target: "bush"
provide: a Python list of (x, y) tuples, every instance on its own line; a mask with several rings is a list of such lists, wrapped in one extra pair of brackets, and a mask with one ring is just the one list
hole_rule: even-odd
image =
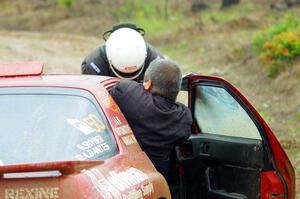
[(271, 28), (260, 33), (254, 38), (253, 42), (253, 46), (263, 59), (264, 63), (268, 66), (268, 70), (269, 76), (275, 77), (280, 70), (281, 66), (280, 66), (279, 62), (287, 60), (291, 60), (296, 58), (300, 56), (300, 20), (292, 15), (289, 15), (283, 19), (280, 23), (271, 27)]
[(274, 36), (270, 41), (266, 41), (263, 46), (261, 50), (262, 50), (262, 56), (264, 59), (266, 61), (274, 59), (283, 59), (281, 60), (288, 59), (292, 59), (300, 55), (300, 28), (298, 32), (295, 31), (291, 31), (283, 32), (279, 34)]
[(71, 7), (73, 4), (75, 0), (57, 0), (55, 1), (61, 5), (65, 6), (66, 7)]

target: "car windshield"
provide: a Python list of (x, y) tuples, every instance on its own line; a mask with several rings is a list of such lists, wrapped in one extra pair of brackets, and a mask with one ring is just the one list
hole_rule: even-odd
[(109, 158), (117, 153), (116, 143), (102, 111), (95, 99), (89, 92), (79, 89), (55, 88), (0, 88), (0, 113), (1, 135), (0, 144), (1, 148), (0, 153), (0, 165), (57, 161), (76, 160), (101, 160)]

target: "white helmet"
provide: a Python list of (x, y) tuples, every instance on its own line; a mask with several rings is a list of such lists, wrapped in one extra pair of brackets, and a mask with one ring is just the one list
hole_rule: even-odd
[(137, 31), (133, 29), (129, 28), (121, 28), (116, 30), (111, 34), (106, 42), (106, 53), (107, 57), (110, 67), (115, 75), (120, 78), (127, 79), (134, 79), (138, 77), (142, 72), (144, 67), (144, 63), (147, 55), (147, 47), (145, 42), (141, 34)]

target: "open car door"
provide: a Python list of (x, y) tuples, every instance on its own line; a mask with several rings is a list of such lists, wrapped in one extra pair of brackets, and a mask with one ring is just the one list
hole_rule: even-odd
[(229, 83), (223, 79), (215, 77), (190, 74), (184, 77), (182, 89), (188, 91), (189, 99), (189, 106), (192, 112), (194, 120), (193, 129), (193, 134), (186, 143), (176, 148), (175, 153), (178, 174), (177, 183), (179, 187), (177, 194), (173, 195), (173, 198), (179, 198), (244, 199), (293, 199), (295, 196), (295, 176), (293, 168), (287, 156), (269, 127), (258, 113), (240, 92)]

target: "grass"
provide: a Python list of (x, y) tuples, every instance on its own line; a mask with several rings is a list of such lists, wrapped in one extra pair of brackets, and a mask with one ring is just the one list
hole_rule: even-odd
[(262, 111), (259, 111), (259, 113), (261, 116), (266, 122), (267, 123), (269, 124), (271, 120), (272, 119), (270, 115), (269, 116), (266, 112)]
[(180, 9), (171, 9), (169, 5), (164, 4), (164, 2), (148, 1), (129, 0), (125, 2), (122, 6), (117, 7), (113, 12), (115, 17), (121, 22), (129, 22), (137, 24), (139, 27), (143, 27), (146, 31), (146, 33), (153, 35), (155, 32), (160, 34), (166, 32), (172, 32), (178, 25), (178, 23), (182, 21), (183, 17), (183, 13), (178, 10)]
[(182, 40), (181, 41), (165, 45), (161, 48), (162, 50), (167, 56), (172, 57), (178, 57), (180, 55), (187, 53), (189, 49), (188, 41)]
[(65, 6), (66, 7), (70, 7), (74, 4), (75, 0), (53, 0), (55, 1), (59, 4)]
[(1, 2), (0, 5), (0, 12), (6, 11), (12, 8), (12, 6), (10, 6), (6, 3), (5, 2)]

